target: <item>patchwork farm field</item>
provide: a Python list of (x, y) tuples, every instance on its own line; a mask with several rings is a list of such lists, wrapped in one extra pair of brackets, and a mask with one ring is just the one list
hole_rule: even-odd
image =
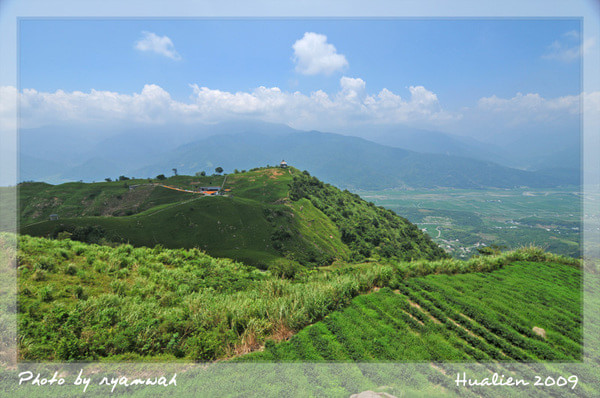
[(432, 275), (404, 280), (397, 289), (385, 288), (373, 293), (354, 298), (349, 306), (328, 316), (323, 320), (302, 330), (288, 341), (277, 344), (267, 344), (265, 351), (249, 354), (243, 360), (266, 361), (404, 361), (409, 362), (432, 361), (515, 361), (524, 362), (553, 361), (568, 362), (582, 360), (582, 322), (581, 271), (577, 267), (562, 264), (520, 261), (490, 273), (473, 273), (458, 275)]
[(536, 189), (489, 189), (475, 190), (453, 189), (423, 190), (400, 190), (359, 192), (360, 196), (378, 205), (391, 209), (416, 224), (455, 258), (470, 258), (483, 245), (495, 245), (509, 249), (513, 249), (526, 245), (533, 244), (542, 247), (550, 252), (580, 258), (583, 209), (583, 202), (581, 192), (575, 188), (537, 190)]

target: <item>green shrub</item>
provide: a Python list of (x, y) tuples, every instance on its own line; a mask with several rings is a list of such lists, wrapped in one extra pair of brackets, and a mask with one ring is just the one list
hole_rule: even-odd
[(70, 275), (76, 275), (77, 271), (77, 267), (75, 265), (71, 264), (69, 264), (65, 269), (65, 274)]
[(37, 282), (46, 280), (46, 271), (39, 269), (38, 269), (32, 274), (31, 278), (32, 280)]
[(38, 259), (36, 266), (38, 269), (51, 272), (54, 269), (55, 265), (55, 260), (52, 258), (47, 256), (43, 256)]
[(126, 289), (126, 285), (123, 281), (119, 280), (115, 280), (110, 283), (110, 287), (113, 293), (117, 294), (119, 296), (124, 296), (125, 294)]
[(282, 278), (289, 279), (293, 279), (303, 268), (298, 262), (290, 260), (284, 259), (277, 259), (270, 264), (268, 268), (272, 275)]
[(50, 302), (54, 300), (53, 293), (53, 289), (52, 287), (47, 285), (47, 286), (42, 287), (39, 291), (39, 297), (41, 301), (46, 302)]
[(74, 289), (74, 290), (73, 294), (79, 299), (81, 299), (84, 294), (83, 287), (79, 285), (77, 285)]
[(184, 345), (184, 350), (189, 357), (197, 361), (206, 361), (216, 359), (222, 348), (222, 341), (218, 334), (214, 331), (200, 331), (199, 333), (187, 339)]

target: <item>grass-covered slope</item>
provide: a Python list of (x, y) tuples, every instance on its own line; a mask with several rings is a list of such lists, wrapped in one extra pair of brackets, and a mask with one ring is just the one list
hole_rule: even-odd
[(582, 325), (581, 270), (573, 266), (556, 263), (516, 262), (500, 270), (490, 273), (472, 273), (461, 275), (433, 275), (405, 280), (395, 290), (385, 288), (377, 292), (355, 298), (347, 308), (329, 315), (324, 320), (302, 330), (288, 341), (277, 344), (269, 342), (265, 350), (248, 355), (245, 360), (291, 361), (296, 360), (319, 361), (473, 361), (579, 361), (582, 354)]
[[(454, 274), (491, 271), (507, 267), (500, 276), (510, 276), (511, 262), (532, 260), (541, 268), (550, 266), (544, 261), (563, 261), (563, 259), (532, 249), (462, 262), (455, 260), (405, 262), (384, 264), (372, 263), (341, 265), (297, 274), (294, 279), (282, 279), (273, 273), (261, 271), (227, 259), (215, 259), (195, 249), (134, 248), (130, 245), (122, 245), (115, 248), (67, 240), (57, 240), (20, 236), (18, 240), (18, 303), (19, 357), (24, 360), (167, 359), (209, 360), (232, 357), (259, 349), (268, 341), (281, 341), (307, 326), (323, 320), (326, 315), (346, 307), (356, 296), (369, 292), (375, 287), (398, 289), (412, 285), (410, 278), (437, 273)], [(544, 323), (544, 309), (534, 319), (536, 326), (547, 327), (549, 342), (560, 334)], [(457, 308), (450, 293), (447, 305)], [(0, 234), (0, 240), (11, 240), (14, 236)], [(576, 305), (575, 301), (563, 309), (570, 311)], [(574, 311), (571, 319), (578, 319)], [(389, 338), (398, 338), (393, 332)]]
[[(130, 180), (126, 181), (100, 182), (93, 184), (77, 182), (54, 185), (43, 183), (23, 183), (18, 185), (19, 211), (19, 219), (22, 226), (48, 220), (51, 214), (58, 214), (62, 219), (67, 218), (93, 216), (121, 216), (134, 214), (159, 205), (176, 202), (192, 198), (192, 194), (166, 189), (153, 185), (146, 180)], [(129, 189), (129, 186), (138, 186), (134, 189)]]
[[(223, 185), (229, 194), (222, 196), (208, 196), (174, 190), (143, 180), (87, 184), (73, 183), (54, 186), (40, 183), (22, 184), (19, 189), (21, 233), (55, 238), (65, 232), (73, 239), (94, 243), (115, 242), (152, 247), (159, 244), (169, 248), (199, 248), (214, 256), (232, 258), (261, 268), (276, 267), (286, 274), (294, 273), (298, 266), (322, 266), (337, 261), (360, 261), (368, 257), (407, 259), (416, 258), (443, 258), (446, 254), (413, 225), (393, 213), (374, 206), (356, 196), (323, 183), (294, 169), (266, 168), (231, 175), (204, 177), (177, 176), (160, 183), (189, 191), (198, 186)], [(49, 214), (58, 214), (59, 220), (48, 220)]]
[(360, 259), (374, 255), (386, 258), (397, 258), (403, 260), (423, 258), (432, 260), (447, 257), (446, 253), (425, 234), (406, 219), (398, 216), (393, 211), (384, 209), (362, 199), (357, 195), (346, 190), (342, 191), (305, 173), (294, 175), (289, 197), (294, 200), (308, 199), (318, 209), (334, 222), (340, 231), (342, 241), (351, 249), (353, 258)]

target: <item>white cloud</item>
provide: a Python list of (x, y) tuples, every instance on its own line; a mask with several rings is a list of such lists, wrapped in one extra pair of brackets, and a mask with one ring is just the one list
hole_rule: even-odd
[[(496, 131), (501, 132), (508, 129), (526, 126), (538, 129), (560, 126), (567, 121), (577, 121), (580, 113), (581, 95), (572, 95), (546, 99), (537, 93), (517, 94), (511, 98), (488, 97), (480, 99), (474, 107), (466, 108), (457, 113), (445, 110), (440, 103), (437, 95), (423, 86), (409, 86), (405, 97), (386, 88), (369, 94), (365, 80), (343, 76), (340, 80), (339, 90), (331, 94), (318, 90), (311, 93), (284, 91), (277, 87), (259, 87), (250, 91), (231, 92), (208, 88), (195, 84), (191, 85), (192, 93), (188, 101), (174, 100), (169, 93), (157, 85), (145, 85), (140, 93), (128, 94), (99, 90), (66, 92), (61, 90), (51, 93), (26, 88), (21, 94), (21, 127), (28, 128), (50, 125), (74, 124), (90, 126), (104, 125), (108, 122), (125, 126), (136, 125), (212, 123), (240, 118), (287, 124), (299, 129), (343, 132), (351, 128), (396, 124), (473, 134)], [(14, 103), (3, 101), (0, 107), (0, 119), (5, 125), (15, 118)], [(586, 111), (597, 112), (600, 92), (582, 94)], [(16, 95), (15, 87), (1, 87), (0, 93)]]
[[(156, 85), (145, 85), (140, 93), (122, 94), (116, 92), (92, 90), (86, 93), (81, 91), (67, 92), (60, 90), (52, 93), (42, 92), (32, 89), (25, 89), (21, 94), (21, 126), (27, 128), (68, 123), (92, 125), (105, 122), (120, 123), (164, 124), (171, 123), (213, 123), (241, 117), (286, 124), (303, 129), (342, 130), (347, 126), (354, 125), (358, 122), (367, 124), (390, 123), (416, 123), (435, 124), (461, 117), (442, 110), (435, 94), (421, 86), (409, 87), (410, 98), (406, 100), (386, 88), (373, 95), (367, 94), (365, 81), (359, 78), (341, 77), (339, 91), (331, 95), (320, 90), (307, 94), (299, 92), (286, 92), (277, 87), (260, 87), (248, 92), (229, 92), (200, 86), (196, 84), (191, 85), (193, 94), (187, 102), (176, 101), (164, 89)], [(4, 88), (9, 91), (15, 88)]]
[(437, 95), (434, 93), (425, 89), (423, 86), (411, 86), (409, 89), (411, 93), (411, 101), (417, 104), (421, 105), (425, 107), (429, 107), (437, 105), (438, 103)]
[(582, 55), (588, 54), (591, 49), (595, 46), (596, 40), (594, 37), (581, 38), (580, 34), (576, 31), (568, 31), (562, 35), (560, 39), (556, 40), (546, 48), (546, 52), (542, 56), (543, 59), (552, 60), (557, 60), (562, 62), (569, 63), (580, 59)]
[(536, 93), (530, 93), (526, 94), (518, 93), (510, 99), (502, 99), (495, 96), (481, 98), (478, 102), (478, 107), (482, 110), (505, 114), (512, 113), (519, 113), (525, 115), (529, 115), (533, 118), (545, 118), (550, 117), (554, 114), (568, 113), (574, 115), (579, 114), (580, 110), (580, 95), (574, 95), (559, 97), (552, 99), (546, 99)]
[(500, 98), (496, 96), (481, 98), (474, 109), (470, 109), (463, 111), (468, 116), (464, 123), (475, 131), (478, 125), (480, 131), (484, 134), (509, 134), (516, 131), (528, 132), (533, 131), (549, 131), (569, 133), (578, 130), (579, 122), (582, 111), (587, 114), (592, 115), (598, 110), (593, 108), (598, 103), (600, 92), (584, 92), (577, 95), (569, 95), (552, 98), (546, 98), (537, 93), (518, 93), (511, 98)]
[(327, 43), (327, 36), (311, 32), (306, 32), (302, 39), (297, 40), (293, 45), (294, 53), (294, 60), (296, 64), (296, 71), (303, 74), (308, 75), (324, 74), (328, 75), (334, 72), (343, 70), (349, 65), (344, 55), (338, 54), (336, 48), (331, 44)]
[(21, 117), (21, 127), (28, 128), (65, 123), (79, 123), (88, 124), (114, 122), (143, 123), (166, 123), (183, 116), (190, 111), (189, 105), (175, 101), (171, 98), (170, 94), (157, 85), (145, 85), (140, 93), (135, 93), (131, 95), (107, 91), (92, 90), (88, 93), (79, 91), (69, 92), (58, 90), (53, 93), (42, 92), (32, 89), (24, 89), (20, 95)]
[(358, 78), (350, 78), (345, 76), (340, 79), (341, 90), (338, 95), (342, 98), (347, 101), (352, 102), (362, 101), (365, 97), (365, 93), (366, 83), (362, 79)]
[(159, 36), (151, 32), (143, 31), (142, 33), (143, 37), (135, 43), (135, 48), (140, 51), (147, 52), (153, 52), (160, 55), (170, 58), (174, 60), (180, 60), (181, 58), (175, 49), (173, 43), (169, 37), (165, 36)]

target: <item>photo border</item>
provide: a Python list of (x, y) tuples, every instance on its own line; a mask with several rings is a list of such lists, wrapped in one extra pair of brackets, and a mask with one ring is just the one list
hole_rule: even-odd
[[(339, 18), (362, 19), (537, 19), (582, 18), (584, 39), (588, 31), (597, 40), (600, 27), (600, 6), (595, 7), (594, 1), (583, 1), (549, 5), (545, 2), (535, 1), (524, 4), (513, 1), (505, 2), (501, 5), (491, 1), (475, 6), (467, 1), (443, 5), (443, 0), (425, 1), (406, 9), (406, 3), (387, 1), (361, 2), (357, 1), (341, 2), (336, 1), (325, 4), (309, 1), (300, 6), (269, 1), (245, 2), (231, 0), (223, 1), (219, 7), (208, 1), (192, 5), (184, 1), (176, 1), (177, 6), (169, 12), (179, 13), (188, 12), (187, 16), (161, 16), (163, 3), (153, 1), (132, 5), (102, 5), (100, 1), (94, 1), (91, 8), (76, 6), (72, 0), (56, 0), (47, 3), (73, 6), (68, 16), (54, 15), (62, 7), (35, 9), (27, 7), (40, 3), (33, 1), (20, 2), (25, 6), (15, 6), (15, 2), (7, 1), (0, 6), (0, 12), (9, 10), (0, 18), (1, 28), (0, 33), (10, 29), (13, 22), (16, 27), (14, 34), (0, 38), (0, 46), (11, 49), (10, 39), (15, 40), (16, 62), (20, 59), (18, 42), (19, 20), (40, 18), (73, 19), (97, 18), (106, 19), (200, 19), (258, 19), (262, 18), (321, 19)], [(599, 287), (589, 276), (590, 270), (598, 270), (599, 260), (591, 250), (600, 245), (600, 231), (590, 228), (589, 218), (600, 219), (600, 203), (585, 200), (588, 198), (600, 198), (600, 165), (597, 161), (600, 144), (600, 117), (593, 110), (582, 113), (583, 208), (584, 215), (582, 237), (585, 264), (584, 268), (583, 305), (584, 360), (580, 365), (584, 367), (589, 365), (589, 353), (596, 355), (599, 347), (592, 348), (586, 343), (592, 335), (599, 334), (598, 324), (587, 322), (590, 318), (599, 319), (599, 309), (591, 305), (591, 295), (597, 298), (600, 293)], [(597, 41), (596, 50), (590, 57), (584, 55), (582, 64), (582, 91), (588, 93), (599, 90), (600, 60)], [(15, 159), (3, 159), (0, 163), (1, 173), (9, 173), (13, 170), (16, 184), (18, 170), (16, 157), (17, 149), (18, 114), (16, 113), (14, 135), (2, 137), (0, 143), (5, 150), (7, 146), (14, 149)], [(37, 364), (19, 363), (19, 368), (70, 369), (74, 371), (84, 364), (72, 363), (59, 363)], [(239, 372), (240, 379), (252, 372), (246, 364), (223, 365), (226, 373)], [(399, 374), (422, 371), (423, 363), (398, 363), (390, 366), (401, 366)], [(11, 294), (16, 298), (16, 266), (12, 275), (2, 275), (4, 289), (7, 283), (12, 283), (13, 291), (3, 291), (2, 295)], [(0, 214), (3, 219), (14, 219), (15, 233), (17, 229), (16, 193), (9, 211)], [(11, 77), (9, 67), (0, 72), (1, 85), (5, 85), (14, 77), (14, 86), (20, 88), (18, 75)], [(288, 372), (275, 364), (258, 364), (251, 367), (263, 369), (259, 372)], [(344, 367), (377, 367), (379, 364), (313, 364), (316, 369), (330, 365)], [(312, 364), (283, 364), (292, 368), (291, 372), (309, 372)], [(122, 364), (97, 365), (105, 372), (123, 370)], [(14, 320), (14, 334), (2, 335), (0, 341), (16, 341), (16, 310)], [(179, 367), (179, 364), (153, 365), (142, 363), (141, 368), (155, 367), (159, 369)], [(9, 50), (0, 56), (3, 66), (11, 55)], [(481, 369), (470, 370), (474, 373), (485, 374), (489, 369), (483, 364)], [(14, 379), (0, 376), (0, 382), (16, 383)], [(541, 364), (508, 364), (515, 367), (528, 366), (537, 367)], [(564, 364), (565, 369), (577, 369), (579, 364)], [(291, 388), (290, 377), (282, 377), (281, 381)], [(303, 395), (301, 391), (296, 391), (292, 388), (289, 392), (292, 396)], [(456, 363), (450, 365), (442, 363), (437, 366), (453, 368)], [(561, 364), (551, 363), (553, 369), (562, 368)], [(581, 98), (581, 110), (586, 109), (586, 105)], [(230, 15), (233, 9), (243, 15)], [(435, 16), (435, 5), (442, 14)], [(194, 366), (201, 371), (204, 365), (199, 364)], [(386, 368), (384, 374), (394, 374)], [(8, 371), (15, 371), (9, 363)], [(581, 372), (595, 371), (585, 368)], [(189, 370), (189, 363), (182, 366)], [(387, 368), (391, 364), (380, 364)], [(8, 389), (19, 393), (15, 388)]]

